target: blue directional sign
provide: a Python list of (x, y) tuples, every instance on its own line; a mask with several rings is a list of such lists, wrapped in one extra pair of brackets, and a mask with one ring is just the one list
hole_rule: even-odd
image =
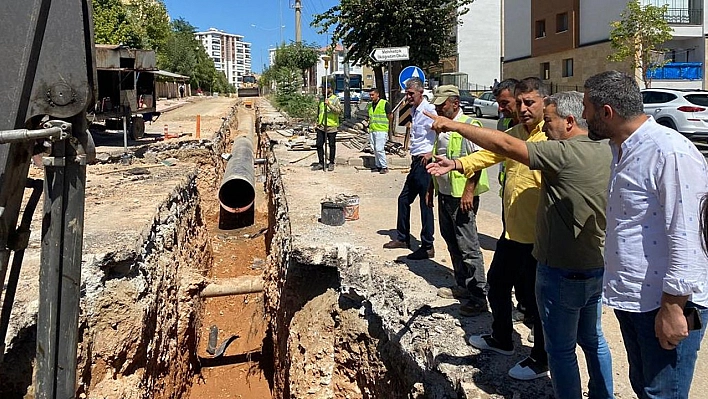
[(416, 66), (409, 66), (404, 68), (401, 72), (399, 76), (399, 83), (402, 90), (406, 89), (405, 86), (407, 80), (413, 77), (419, 77), (424, 84), (425, 82), (425, 75), (422, 69)]

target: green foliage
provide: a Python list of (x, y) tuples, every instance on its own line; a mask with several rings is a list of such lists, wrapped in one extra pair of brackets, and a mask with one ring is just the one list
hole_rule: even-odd
[(292, 117), (301, 118), (310, 122), (315, 121), (317, 114), (317, 100), (315, 96), (301, 93), (303, 81), (303, 72), (307, 69), (316, 65), (319, 59), (319, 55), (315, 45), (311, 44), (293, 43), (281, 47), (276, 50), (275, 61), (274, 65), (263, 72), (259, 82), (260, 87), (267, 88), (275, 85), (276, 91), (274, 98), (274, 103), (277, 108), (284, 111)]
[(98, 44), (122, 44), (132, 48), (142, 48), (142, 41), (139, 33), (129, 14), (128, 8), (119, 0), (92, 0), (95, 41)]
[(141, 39), (141, 48), (159, 51), (165, 45), (167, 40), (171, 33), (169, 16), (166, 8), (162, 0), (131, 0), (127, 5), (129, 19)]
[(333, 27), (333, 42), (340, 42), (349, 49), (346, 59), (358, 63), (367, 64), (371, 62), (368, 55), (376, 47), (410, 46), (410, 63), (425, 67), (438, 63), (440, 59), (453, 54), (456, 43), (450, 41), (450, 35), (459, 23), (459, 18), (468, 11), (467, 5), (471, 4), (474, 0), (409, 0), (404, 2), (393, 0), (342, 0), (340, 4), (314, 17), (313, 26), (320, 27), (320, 33), (328, 32)]
[(319, 56), (317, 48), (315, 44), (291, 43), (290, 44), (277, 48), (275, 56), (275, 65), (297, 70), (305, 70), (316, 65), (319, 59)]
[(633, 69), (639, 68), (646, 88), (651, 87), (651, 80), (647, 73), (652, 69), (661, 67), (667, 62), (662, 55), (667, 50), (659, 46), (672, 38), (672, 29), (664, 18), (669, 5), (658, 6), (648, 5), (641, 6), (638, 0), (632, 0), (628, 4), (626, 9), (622, 12), (620, 21), (611, 22), (612, 29), (610, 34), (611, 46), (616, 51), (607, 58), (614, 62), (628, 61)]

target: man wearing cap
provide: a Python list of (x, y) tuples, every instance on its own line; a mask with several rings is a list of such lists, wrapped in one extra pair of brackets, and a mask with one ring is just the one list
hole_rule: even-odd
[(376, 167), (380, 174), (384, 174), (388, 173), (386, 153), (385, 152), (385, 145), (388, 139), (388, 134), (393, 117), (390, 104), (386, 100), (380, 99), (380, 92), (378, 88), (370, 88), (371, 102), (367, 107), (369, 118), (369, 130), (371, 146), (374, 152)]
[(327, 166), (328, 170), (333, 171), (336, 152), (336, 136), (339, 124), (339, 117), (342, 112), (342, 108), (337, 96), (333, 95), (331, 87), (323, 87), (323, 97), (318, 106), (318, 123), (316, 127), (316, 147), (318, 158), (318, 164), (311, 169), (316, 170), (321, 170), (325, 168), (324, 157), (324, 149), (325, 141), (329, 142), (329, 152), (328, 156), (329, 162)]
[[(447, 245), (451, 258), (456, 284), (450, 287), (443, 287), (438, 290), (438, 296), (445, 298), (469, 298), (468, 302), (459, 307), (460, 314), (464, 316), (475, 316), (487, 311), (486, 286), (486, 279), (483, 260), (478, 237), (474, 208), (475, 200), (482, 191), (476, 188), (488, 187), (488, 183), (479, 185), (482, 173), (487, 180), (486, 170), (477, 171), (470, 179), (455, 170), (433, 178), (426, 198), (428, 206), (433, 207), (433, 191), (438, 195), (438, 215), (441, 234)], [(455, 85), (443, 85), (435, 89), (433, 103), (438, 114), (455, 121), (482, 127), (480, 122), (464, 114), (460, 108), (459, 91)], [(433, 148), (435, 158), (457, 159), (481, 149), (455, 131), (439, 133)]]

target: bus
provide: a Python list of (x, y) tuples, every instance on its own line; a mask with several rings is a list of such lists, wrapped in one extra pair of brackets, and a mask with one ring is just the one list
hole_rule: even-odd
[[(337, 71), (323, 78), (322, 84), (332, 88), (333, 93), (339, 97), (340, 101), (344, 101), (344, 80), (345, 76), (343, 71)], [(349, 77), (350, 99), (352, 103), (358, 103), (363, 87), (363, 80), (361, 74), (350, 73)]]

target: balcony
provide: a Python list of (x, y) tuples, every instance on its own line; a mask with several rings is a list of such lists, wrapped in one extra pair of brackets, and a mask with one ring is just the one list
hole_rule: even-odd
[(680, 63), (669, 63), (660, 68), (652, 69), (648, 71), (648, 76), (653, 80), (683, 80), (694, 81), (703, 79), (703, 63), (699, 62), (685, 62)]
[(663, 18), (671, 25), (703, 25), (703, 0), (645, 0), (642, 4), (649, 4), (660, 7), (667, 3), (668, 8)]
[(702, 25), (703, 21), (703, 8), (669, 8), (664, 15), (664, 19), (670, 24), (675, 25)]

